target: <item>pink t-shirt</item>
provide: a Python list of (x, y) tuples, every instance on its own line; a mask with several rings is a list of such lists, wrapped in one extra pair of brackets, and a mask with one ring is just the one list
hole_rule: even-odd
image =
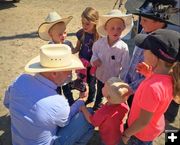
[(152, 76), (144, 80), (139, 86), (135, 94), (130, 113), (128, 120), (128, 124), (130, 127), (132, 123), (139, 117), (140, 111), (142, 109), (146, 110), (153, 113), (153, 116), (150, 122), (146, 127), (136, 134), (135, 135), (137, 138), (143, 141), (152, 141), (164, 131), (165, 123), (164, 118), (164, 114), (173, 98), (173, 90), (172, 77), (168, 75), (154, 74)]
[(103, 105), (100, 109), (96, 111), (94, 115), (90, 118), (91, 121), (94, 126), (98, 126), (101, 138), (106, 145), (116, 145), (119, 143), (122, 133), (124, 130), (123, 123), (122, 121), (129, 109), (128, 105), (124, 103), (120, 103), (122, 104), (114, 105), (106, 105), (108, 104)]

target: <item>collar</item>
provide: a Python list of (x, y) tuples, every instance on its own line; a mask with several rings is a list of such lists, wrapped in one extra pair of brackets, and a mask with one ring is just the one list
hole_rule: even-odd
[(57, 85), (43, 76), (39, 74), (35, 74), (35, 77), (38, 81), (52, 89), (55, 90), (57, 89)]

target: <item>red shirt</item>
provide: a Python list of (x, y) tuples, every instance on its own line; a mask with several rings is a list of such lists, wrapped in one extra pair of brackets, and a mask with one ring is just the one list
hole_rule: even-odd
[(143, 109), (153, 113), (153, 116), (150, 122), (146, 127), (136, 134), (135, 135), (137, 138), (143, 141), (152, 141), (157, 137), (164, 131), (165, 123), (164, 118), (164, 114), (173, 98), (173, 87), (172, 80), (171, 76), (168, 75), (154, 74), (152, 76), (144, 80), (139, 86), (135, 94), (130, 112), (130, 114), (128, 120), (128, 125), (131, 126), (131, 125), (139, 116), (140, 110)]
[(99, 128), (100, 135), (103, 141), (106, 145), (116, 145), (119, 143), (122, 133), (124, 130), (123, 123), (122, 121), (129, 109), (127, 104), (123, 103), (120, 104), (108, 105), (107, 104), (103, 105), (100, 109), (96, 111), (94, 115), (90, 118), (91, 121), (94, 126), (98, 126)]

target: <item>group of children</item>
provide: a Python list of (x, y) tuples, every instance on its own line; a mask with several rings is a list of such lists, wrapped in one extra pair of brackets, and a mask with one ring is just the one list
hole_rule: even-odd
[[(128, 46), (122, 39), (125, 36), (130, 32), (133, 25), (133, 19), (132, 14), (125, 14), (118, 10), (113, 10), (106, 14), (99, 16), (98, 11), (91, 7), (87, 7), (83, 12), (81, 16), (82, 28), (76, 32), (77, 42), (75, 48), (70, 41), (66, 40), (66, 26), (71, 21), (72, 17), (63, 18), (55, 12), (49, 13), (44, 23), (41, 24), (38, 30), (39, 37), (44, 40), (49, 41), (49, 43), (59, 44), (65, 44), (71, 47), (73, 53), (78, 53), (80, 58), (86, 69), (77, 71), (77, 76), (88, 84), (89, 92), (87, 101), (85, 103), (86, 105), (94, 101), (94, 98), (96, 98), (93, 108), (96, 112), (92, 115), (85, 106), (81, 107), (80, 111), (82, 111), (87, 121), (95, 126), (98, 126), (103, 144), (108, 145), (117, 145), (122, 137), (123, 142), (133, 144), (133, 139), (137, 139), (150, 145), (156, 136), (157, 137), (163, 130), (163, 115), (167, 108), (173, 98), (173, 86), (171, 74), (175, 76), (179, 75), (172, 73), (175, 68), (178, 73), (177, 68), (179, 64), (179, 43), (176, 39), (179, 39), (179, 33), (171, 32), (167, 32), (175, 39), (169, 38), (164, 38), (167, 34), (166, 30), (161, 30), (146, 36), (146, 39), (141, 40), (137, 38), (136, 43), (140, 48), (149, 49), (144, 51), (144, 63), (139, 64), (137, 68), (139, 72), (147, 78), (145, 79), (138, 88), (135, 94), (128, 121), (128, 127), (124, 132), (124, 124), (128, 115), (129, 109), (127, 102), (129, 96), (133, 94), (133, 88), (128, 85), (128, 81), (126, 79), (130, 61)], [(60, 94), (62, 90), (70, 105), (74, 102), (72, 93), (68, 84), (60, 87)], [(172, 48), (174, 52), (172, 55), (169, 50), (170, 46), (175, 43), (178, 43)], [(104, 96), (107, 100), (106, 105), (101, 105), (102, 99)], [(167, 39), (169, 44), (163, 41)], [(163, 40), (156, 35), (162, 36)], [(166, 90), (162, 93), (160, 89)], [(151, 42), (156, 43), (151, 46)], [(156, 126), (151, 129), (151, 125)], [(164, 48), (160, 48), (163, 44)], [(96, 88), (96, 81), (97, 83), (97, 91)], [(156, 125), (159, 124), (159, 129)], [(150, 138), (149, 134), (153, 135)], [(123, 82), (122, 80), (126, 81), (127, 83)], [(177, 87), (178, 83), (174, 86)], [(158, 48), (160, 50), (154, 50)], [(175, 94), (174, 96), (179, 96)]]

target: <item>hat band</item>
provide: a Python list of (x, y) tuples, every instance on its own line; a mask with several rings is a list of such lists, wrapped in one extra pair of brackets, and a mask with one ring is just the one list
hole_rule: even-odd
[(175, 58), (172, 57), (167, 54), (160, 49), (159, 48), (159, 53), (160, 51), (161, 55), (168, 59), (173, 60), (171, 61), (175, 61)]
[(163, 20), (169, 20), (170, 14), (170, 12), (168, 15), (168, 9), (171, 9), (172, 5), (168, 4), (167, 5), (159, 4), (154, 4), (150, 3), (145, 7), (143, 7), (139, 9), (140, 11), (140, 13), (150, 15)]

